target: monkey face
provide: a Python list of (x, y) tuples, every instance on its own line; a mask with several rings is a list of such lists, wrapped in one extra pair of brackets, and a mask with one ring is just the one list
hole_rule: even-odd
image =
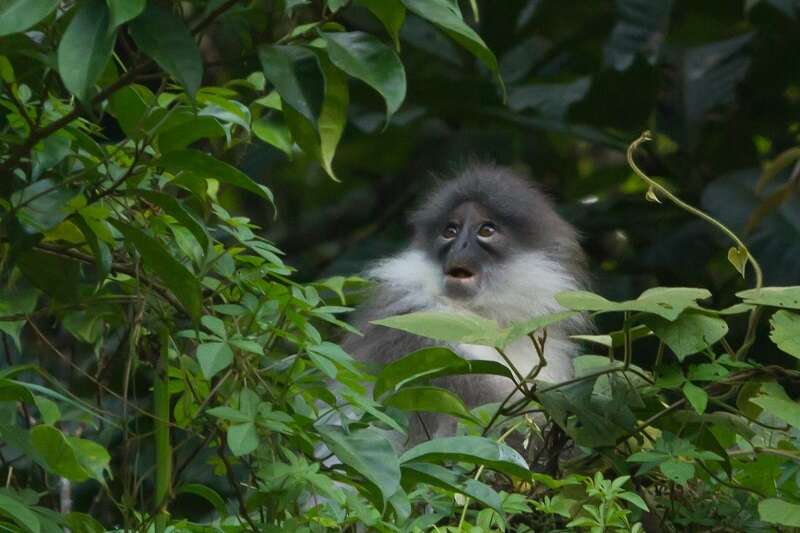
[(476, 202), (464, 202), (449, 213), (434, 242), (436, 256), (441, 266), (444, 279), (444, 291), (447, 296), (456, 299), (468, 299), (474, 297), (486, 286), (495, 266), (506, 258), (509, 252), (509, 236), (501, 223), (486, 209)]

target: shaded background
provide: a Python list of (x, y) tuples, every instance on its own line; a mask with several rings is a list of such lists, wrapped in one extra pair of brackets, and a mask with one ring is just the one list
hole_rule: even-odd
[[(487, 71), (428, 23), (410, 14), (401, 33), (401, 55), (409, 76), (407, 101), (385, 129), (382, 101), (368, 87), (354, 82), (352, 102), (369, 102), (369, 106), (351, 104), (347, 129), (333, 165), (342, 183), (334, 183), (314, 162), (298, 154), (293, 160), (268, 144), (255, 142), (239, 155), (241, 168), (273, 189), (281, 214), (276, 220), (259, 205), (241, 205), (247, 198), (229, 197), (228, 201), (247, 212), (287, 254), (302, 280), (360, 271), (367, 261), (399, 249), (408, 239), (405, 215), (436, 174), (444, 174), (471, 158), (492, 159), (534, 177), (558, 200), (562, 212), (583, 234), (597, 291), (611, 298), (632, 298), (651, 285), (706, 286), (715, 293), (715, 305), (727, 305), (734, 291), (749, 286), (725, 260), (729, 244), (719, 232), (674, 206), (647, 202), (644, 187), (625, 164), (625, 147), (645, 129), (654, 130), (656, 139), (639, 158), (641, 166), (690, 203), (704, 208), (746, 239), (764, 268), (767, 285), (800, 283), (800, 208), (791, 164), (760, 194), (753, 188), (765, 162), (798, 143), (800, 100), (800, 2), (789, 0), (658, 0), (567, 2), (552, 0), (478, 1), (478, 22), (468, 1), (461, 8), (499, 59), (507, 93), (506, 105)], [(232, 58), (240, 47), (234, 15), (227, 17), (214, 36), (215, 53)], [(383, 34), (378, 22), (366, 11), (354, 7), (343, 12), (349, 26)], [(230, 63), (212, 70), (211, 76), (236, 77)]]

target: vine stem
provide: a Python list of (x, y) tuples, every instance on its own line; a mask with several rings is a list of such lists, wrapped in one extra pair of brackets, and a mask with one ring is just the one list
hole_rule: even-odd
[(734, 241), (739, 249), (744, 250), (747, 255), (748, 260), (752, 263), (756, 278), (755, 289), (760, 289), (763, 285), (763, 272), (761, 266), (749, 250), (737, 235), (721, 222), (697, 208), (685, 202), (676, 196), (663, 186), (645, 174), (636, 164), (633, 157), (635, 152), (642, 143), (652, 140), (652, 135), (648, 130), (641, 134), (639, 138), (632, 142), (627, 149), (627, 162), (634, 172), (653, 189), (658, 190), (660, 194), (682, 209), (702, 219), (716, 227)]
[(160, 352), (155, 374), (153, 397), (156, 420), (154, 424), (154, 439), (156, 459), (155, 482), (155, 501), (157, 505), (155, 524), (155, 533), (163, 533), (166, 529), (168, 523), (169, 515), (166, 508), (171, 494), (172, 466), (172, 450), (170, 440), (169, 413), (170, 409), (170, 396), (168, 386), (169, 331), (164, 327), (159, 330)]
[[(639, 137), (628, 146), (626, 155), (628, 164), (638, 177), (648, 184), (651, 191), (656, 191), (680, 208), (716, 227), (732, 240), (736, 245), (738, 249), (745, 252), (747, 260), (752, 264), (755, 275), (755, 289), (761, 289), (763, 285), (763, 272), (760, 264), (738, 236), (724, 224), (710, 215), (680, 199), (663, 186), (645, 174), (636, 164), (633, 156), (641, 144), (653, 139), (651, 131), (644, 131)], [(755, 340), (756, 329), (761, 311), (757, 305), (751, 311), (744, 340), (742, 344), (735, 354), (735, 359), (742, 360)], [(741, 273), (744, 277), (744, 265)]]

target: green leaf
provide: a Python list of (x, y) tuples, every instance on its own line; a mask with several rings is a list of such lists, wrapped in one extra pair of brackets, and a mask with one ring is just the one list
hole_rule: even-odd
[(196, 276), (174, 257), (168, 251), (160, 242), (137, 228), (119, 220), (109, 219), (110, 223), (123, 234), (126, 240), (133, 244), (140, 254), (145, 266), (152, 272), (159, 276), (172, 293), (173, 292), (191, 317), (198, 318), (201, 312), (202, 305), (201, 286)]
[(234, 354), (228, 343), (224, 342), (211, 342), (198, 345), (197, 350), (197, 358), (201, 368), (203, 375), (206, 379), (210, 379), (219, 372), (227, 368), (233, 362)]
[(117, 120), (122, 131), (129, 137), (136, 139), (141, 138), (146, 118), (150, 109), (154, 104), (154, 97), (148, 88), (136, 84), (123, 88), (112, 94), (109, 100), (109, 111)]
[(459, 356), (446, 347), (431, 347), (414, 352), (392, 362), (384, 367), (378, 376), (373, 391), (374, 398), (379, 398), (386, 392), (395, 392), (404, 386), (446, 375), (477, 374), (488, 374), (500, 376), (512, 379), (512, 374), (506, 366), (498, 362), (490, 361), (467, 360)]
[(20, 190), (15, 191), (11, 196), (11, 204), (17, 209), (16, 216), (23, 228), (30, 233), (44, 233), (56, 227), (68, 216), (67, 203), (74, 194), (51, 179), (43, 179), (34, 182)]
[(724, 337), (728, 332), (728, 327), (726, 322), (720, 318), (709, 316), (700, 312), (690, 310), (681, 314), (676, 320), (670, 321), (659, 316), (646, 316), (643, 321), (676, 355), (681, 361), (687, 356), (704, 350)]
[(405, 20), (406, 10), (399, 0), (356, 0), (357, 4), (366, 7), (375, 17), (379, 19), (393, 40), (396, 50), (400, 52), (400, 41), (399, 37), (401, 29)]
[(290, 106), (313, 124), (316, 125), (322, 108), (322, 103), (324, 96), (324, 82), (316, 54), (309, 49), (293, 45), (264, 45), (258, 48), (258, 53), (266, 79), (274, 86), (284, 102)]
[(316, 427), (327, 445), (342, 463), (350, 467), (361, 475), (378, 488), (384, 501), (390, 499), (400, 487), (400, 464), (392, 446), (385, 434), (373, 427), (345, 433), (341, 427), (328, 425)]
[(127, 194), (134, 197), (141, 197), (162, 208), (168, 214), (174, 218), (182, 225), (186, 227), (198, 241), (203, 249), (206, 250), (209, 243), (209, 236), (203, 223), (185, 208), (183, 204), (174, 197), (170, 195), (155, 191), (138, 189), (132, 190)]
[(387, 110), (386, 117), (387, 122), (399, 108), (405, 98), (406, 90), (406, 80), (405, 73), (402, 63), (394, 50), (384, 44), (374, 36), (363, 32), (343, 32), (341, 33), (325, 33), (321, 34), (327, 45), (327, 52), (332, 63), (349, 75), (366, 83), (380, 94), (385, 101)]
[(555, 296), (558, 303), (569, 309), (584, 311), (606, 312), (625, 311), (638, 311), (657, 315), (671, 321), (676, 319), (685, 309), (697, 306), (697, 300), (709, 298), (711, 294), (707, 289), (676, 287), (657, 287), (646, 290), (637, 299), (620, 302), (612, 302), (598, 295), (585, 291), (577, 291), (563, 292)]
[(320, 154), (322, 166), (331, 178), (338, 181), (332, 166), (332, 162), (339, 142), (342, 136), (346, 122), (349, 99), (349, 91), (346, 76), (325, 57), (321, 56), (319, 60), (325, 80), (325, 95), (319, 119), (318, 129), (320, 138)]
[(251, 453), (257, 449), (259, 443), (255, 423), (251, 422), (230, 426), (227, 432), (227, 443), (233, 454), (237, 457)]
[(3, 36), (25, 31), (43, 19), (53, 11), (59, 3), (60, 0), (4, 0), (0, 5), (0, 36)]
[(663, 474), (672, 481), (685, 486), (689, 479), (693, 477), (695, 472), (695, 468), (693, 464), (673, 459), (671, 459), (661, 463), (659, 467)]
[[(39, 533), (41, 529), (40, 521), (37, 515), (29, 509), (27, 505), (20, 501), (4, 494), (0, 493), (0, 516), (5, 516), (11, 519), (18, 525), (33, 533)], [(0, 16), (7, 16), (1, 14)]]
[(408, 10), (438, 26), (453, 39), (479, 59), (495, 75), (503, 90), (505, 90), (499, 77), (497, 59), (478, 34), (469, 26), (464, 21), (457, 3), (446, 0), (401, 0)]
[(111, 14), (111, 19), (110, 27), (114, 29), (123, 24), (135, 18), (142, 13), (146, 5), (146, 0), (106, 0)]
[(277, 119), (267, 119), (262, 117), (254, 121), (252, 125), (252, 130), (256, 137), (280, 150), (290, 158), (292, 157), (292, 149), (293, 145), (291, 135), (287, 126), (284, 122)]
[(423, 462), (438, 463), (442, 462), (461, 461), (485, 466), (491, 469), (524, 479), (530, 479), (531, 474), (525, 461), (518, 452), (506, 445), (484, 437), (464, 436), (438, 438), (422, 443), (405, 452), (400, 458), (401, 464)]
[(757, 305), (763, 305), (773, 307), (777, 307), (800, 310), (800, 286), (790, 286), (788, 287), (766, 287), (759, 289), (752, 289), (739, 292), (736, 294), (739, 298), (743, 299), (746, 304)]
[(71, 218), (72, 222), (76, 225), (83, 235), (90, 247), (93, 253), (97, 270), (97, 280), (100, 284), (106, 277), (110, 273), (113, 259), (110, 248), (97, 234), (94, 229), (98, 225), (90, 223), (89, 218), (79, 215)]
[(439, 465), (424, 463), (410, 463), (402, 465), (401, 469), (404, 483), (424, 483), (467, 496), (493, 509), (501, 516), (505, 514), (502, 508), (502, 501), (499, 494), (489, 486), (463, 474), (459, 474)]
[(184, 148), (201, 139), (206, 139), (217, 138), (225, 136), (225, 130), (216, 118), (202, 115), (196, 116), (192, 115), (175, 123), (168, 123), (158, 132), (158, 145), (159, 151), (163, 154), (176, 150)]
[(84, 470), (89, 473), (90, 477), (104, 484), (104, 472), (111, 472), (109, 467), (111, 457), (107, 450), (99, 444), (90, 440), (73, 437), (66, 438), (75, 452), (78, 460)]
[(772, 327), (770, 337), (775, 344), (783, 351), (793, 356), (800, 358), (800, 315), (783, 310), (778, 310), (771, 318), (770, 323)]
[(435, 311), (420, 311), (372, 321), (373, 324), (385, 326), (421, 336), (443, 341), (494, 346), (501, 345), (505, 335), (496, 322), (476, 315), (466, 315)]
[(745, 275), (745, 270), (748, 259), (748, 253), (744, 248), (738, 247), (731, 247), (728, 252), (727, 256), (728, 260), (740, 274), (743, 278)]
[(207, 153), (197, 150), (185, 149), (171, 152), (163, 156), (154, 163), (173, 173), (184, 171), (192, 173), (238, 187), (253, 193), (273, 203), (272, 192), (266, 187), (257, 183), (244, 173), (235, 167), (217, 159)]
[(184, 494), (192, 494), (200, 497), (204, 499), (214, 507), (220, 518), (225, 518), (228, 514), (226, 508), (225, 502), (221, 496), (213, 489), (205, 485), (197, 483), (182, 484), (177, 488), (176, 493), (177, 495)]
[(699, 414), (703, 414), (706, 410), (708, 399), (708, 395), (705, 390), (688, 381), (683, 384), (682, 391), (689, 402)]
[(800, 505), (787, 502), (783, 500), (775, 498), (768, 498), (758, 503), (759, 518), (766, 522), (791, 527), (800, 527)]
[(66, 88), (84, 102), (90, 96), (89, 92), (99, 78), (110, 58), (116, 39), (116, 31), (109, 31), (109, 12), (104, 0), (90, 0), (80, 5), (77, 12), (70, 22), (58, 46), (58, 69)]
[(42, 396), (36, 395), (34, 399), (36, 406), (39, 410), (43, 422), (48, 425), (53, 425), (60, 420), (61, 414), (57, 404), (51, 400)]
[(129, 24), (129, 32), (138, 47), (184, 87), (187, 93), (192, 96), (197, 92), (202, 81), (203, 67), (201, 56), (193, 38), (183, 20), (166, 7), (157, 2), (150, 2), (144, 12)]
[(513, 324), (506, 330), (506, 334), (501, 343), (498, 347), (503, 348), (519, 338), (544, 329), (554, 324), (573, 317), (577, 316), (578, 313), (571, 311), (564, 311), (538, 316), (525, 321)]
[(106, 529), (98, 522), (89, 515), (77, 512), (69, 512), (64, 518), (66, 524), (73, 533), (105, 533)]
[(80, 265), (75, 261), (70, 260), (52, 254), (31, 250), (20, 254), (16, 263), (21, 272), (33, 285), (58, 301), (65, 303), (73, 303), (79, 301), (80, 277)]
[[(0, 318), (16, 315), (26, 315), (30, 313), (35, 309), (38, 298), (37, 290), (33, 289), (11, 288), (0, 288)], [(0, 320), (0, 330), (11, 337), (18, 350), (21, 350), (20, 334), (23, 327), (27, 321), (23, 320)]]
[(796, 428), (800, 428), (800, 404), (794, 401), (774, 396), (760, 396), (749, 400), (762, 408), (769, 414), (782, 420)]
[(83, 467), (77, 452), (72, 446), (63, 433), (54, 427), (47, 425), (39, 425), (30, 430), (31, 446), (50, 472), (73, 481), (84, 481), (90, 478), (89, 472)]
[(459, 397), (446, 389), (430, 386), (414, 386), (401, 389), (382, 399), (383, 404), (390, 407), (395, 407), (407, 411), (414, 411), (444, 413), (469, 420), (478, 423), (477, 419), (473, 416)]

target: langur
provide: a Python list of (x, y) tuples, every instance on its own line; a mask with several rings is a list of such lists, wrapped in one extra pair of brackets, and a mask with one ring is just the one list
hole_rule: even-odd
[[(559, 292), (584, 288), (586, 284), (585, 260), (574, 228), (557, 214), (550, 199), (528, 180), (505, 168), (489, 164), (472, 164), (455, 177), (440, 184), (412, 215), (413, 237), (409, 246), (402, 252), (379, 261), (367, 270), (367, 276), (375, 281), (375, 288), (369, 299), (357, 310), (354, 323), (364, 336), (350, 335), (344, 340), (344, 348), (359, 360), (384, 365), (411, 352), (437, 343), (429, 339), (369, 323), (373, 320), (416, 311), (433, 310), (459, 314), (473, 314), (496, 321), (502, 326), (562, 310), (553, 296)], [(546, 362), (536, 379), (555, 383), (573, 378), (572, 358), (576, 355), (576, 345), (568, 336), (587, 325), (585, 317), (576, 317), (548, 328), (544, 351)], [(441, 378), (434, 383), (458, 394), (469, 408), (504, 400), (515, 388), (511, 381), (497, 376), (472, 375)], [(411, 419), (408, 445), (438, 436), (454, 435), (456, 420), (446, 415), (420, 414)], [(523, 337), (508, 346), (504, 353), (524, 377), (540, 362), (531, 338)], [(483, 346), (460, 344), (448, 346), (463, 358), (504, 361), (495, 349)]]

